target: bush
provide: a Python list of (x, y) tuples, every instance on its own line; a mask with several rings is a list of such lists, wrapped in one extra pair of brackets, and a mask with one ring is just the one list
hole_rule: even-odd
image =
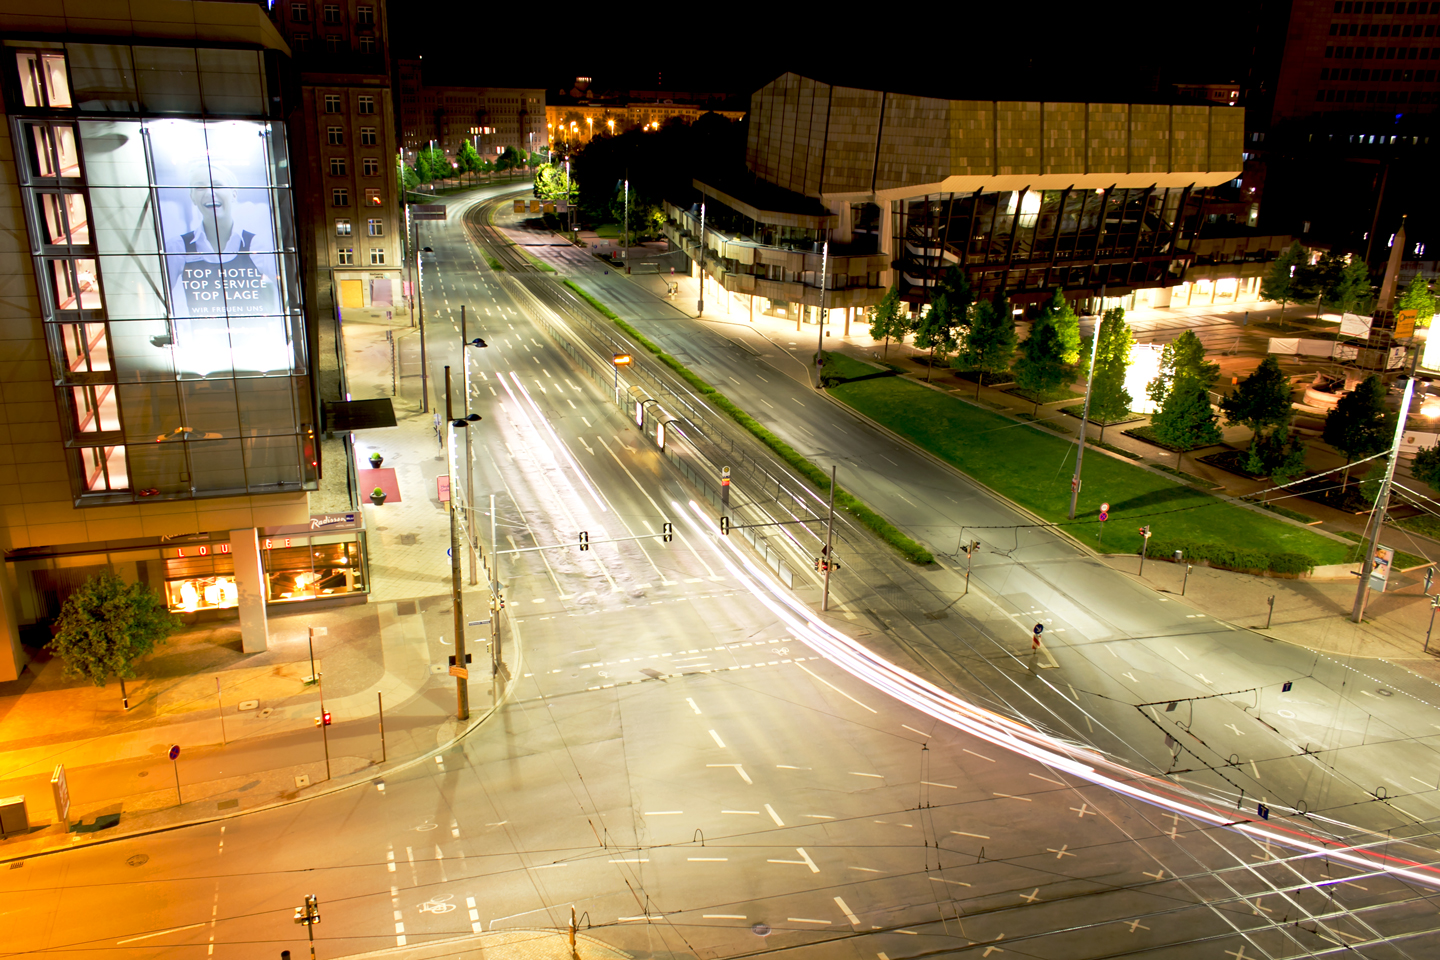
[(1309, 573), (1314, 568), (1311, 559), (1303, 554), (1291, 552), (1271, 552), (1208, 542), (1200, 542), (1186, 539), (1152, 540), (1148, 554), (1153, 559), (1170, 559), (1176, 550), (1181, 550), (1185, 562), (1207, 561), (1211, 566), (1240, 571), (1260, 570), (1283, 574)]
[[(831, 479), (825, 472), (805, 458), (679, 361), (665, 352), (590, 294), (566, 278), (563, 284), (613, 323), (678, 375), (716, 407), (725, 413), (763, 443), (820, 492), (828, 493)], [(836, 489), (835, 505), (848, 513), (913, 563), (923, 565), (933, 563), (933, 555), (923, 545), (909, 537), (862, 502), (842, 489)]]

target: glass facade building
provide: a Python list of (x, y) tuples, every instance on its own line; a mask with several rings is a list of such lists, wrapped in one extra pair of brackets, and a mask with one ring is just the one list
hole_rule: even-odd
[(10, 43), (5, 48), (6, 105), (62, 432), (72, 493), (77, 506), (311, 490), (318, 483), (314, 410), (297, 256), (289, 152), (279, 110), (277, 53), (273, 51), (111, 43)]

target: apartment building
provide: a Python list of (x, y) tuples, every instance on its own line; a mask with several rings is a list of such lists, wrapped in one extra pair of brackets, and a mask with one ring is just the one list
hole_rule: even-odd
[(469, 141), (482, 157), (492, 161), (509, 146), (525, 155), (546, 149), (545, 94), (541, 89), (453, 86), (427, 86), (424, 82), (422, 60), (399, 60), (397, 68), (397, 84), (400, 90), (400, 138), (403, 148), (411, 153), (434, 145), (453, 158), (464, 142)]

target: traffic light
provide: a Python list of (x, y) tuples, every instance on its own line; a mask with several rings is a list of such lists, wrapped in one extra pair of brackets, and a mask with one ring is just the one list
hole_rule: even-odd
[(579, 547), (581, 551), (589, 551), (589, 539), (588, 532), (582, 531), (579, 534)]
[(671, 542), (673, 539), (673, 524), (670, 522), (664, 522), (662, 526), (662, 538), (663, 542)]
[(505, 603), (503, 594), (497, 593), (492, 598), (492, 609), (497, 611), (505, 609)]
[(721, 536), (728, 536), (730, 529), (730, 518), (727, 516), (722, 516), (719, 521)]
[(332, 722), (332, 717), (330, 711), (325, 711), (319, 716), (315, 717), (315, 726), (329, 726)]

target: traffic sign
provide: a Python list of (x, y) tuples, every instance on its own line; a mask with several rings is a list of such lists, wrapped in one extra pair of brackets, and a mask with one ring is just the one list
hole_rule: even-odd
[(1109, 515), (1106, 509), (1102, 508), (1098, 516), (1098, 521), (1103, 522), (1108, 521), (1108, 517)]
[(439, 475), (437, 478), (437, 495), (440, 502), (448, 502), (451, 498), (451, 478), (447, 475)]
[(1101, 504), (1100, 509), (1101, 513), (1107, 513), (1110, 509), (1110, 504), (1107, 502)]
[(1044, 629), (1043, 623), (1036, 623), (1033, 629), (1033, 633), (1037, 636), (1043, 633)]
[(178, 758), (181, 749), (179, 745), (172, 745), (169, 749), (168, 754), (168, 758), (174, 761)]
[(612, 361), (614, 365), (618, 366), (631, 364), (634, 360), (630, 354), (620, 354), (618, 353), (613, 355)]

